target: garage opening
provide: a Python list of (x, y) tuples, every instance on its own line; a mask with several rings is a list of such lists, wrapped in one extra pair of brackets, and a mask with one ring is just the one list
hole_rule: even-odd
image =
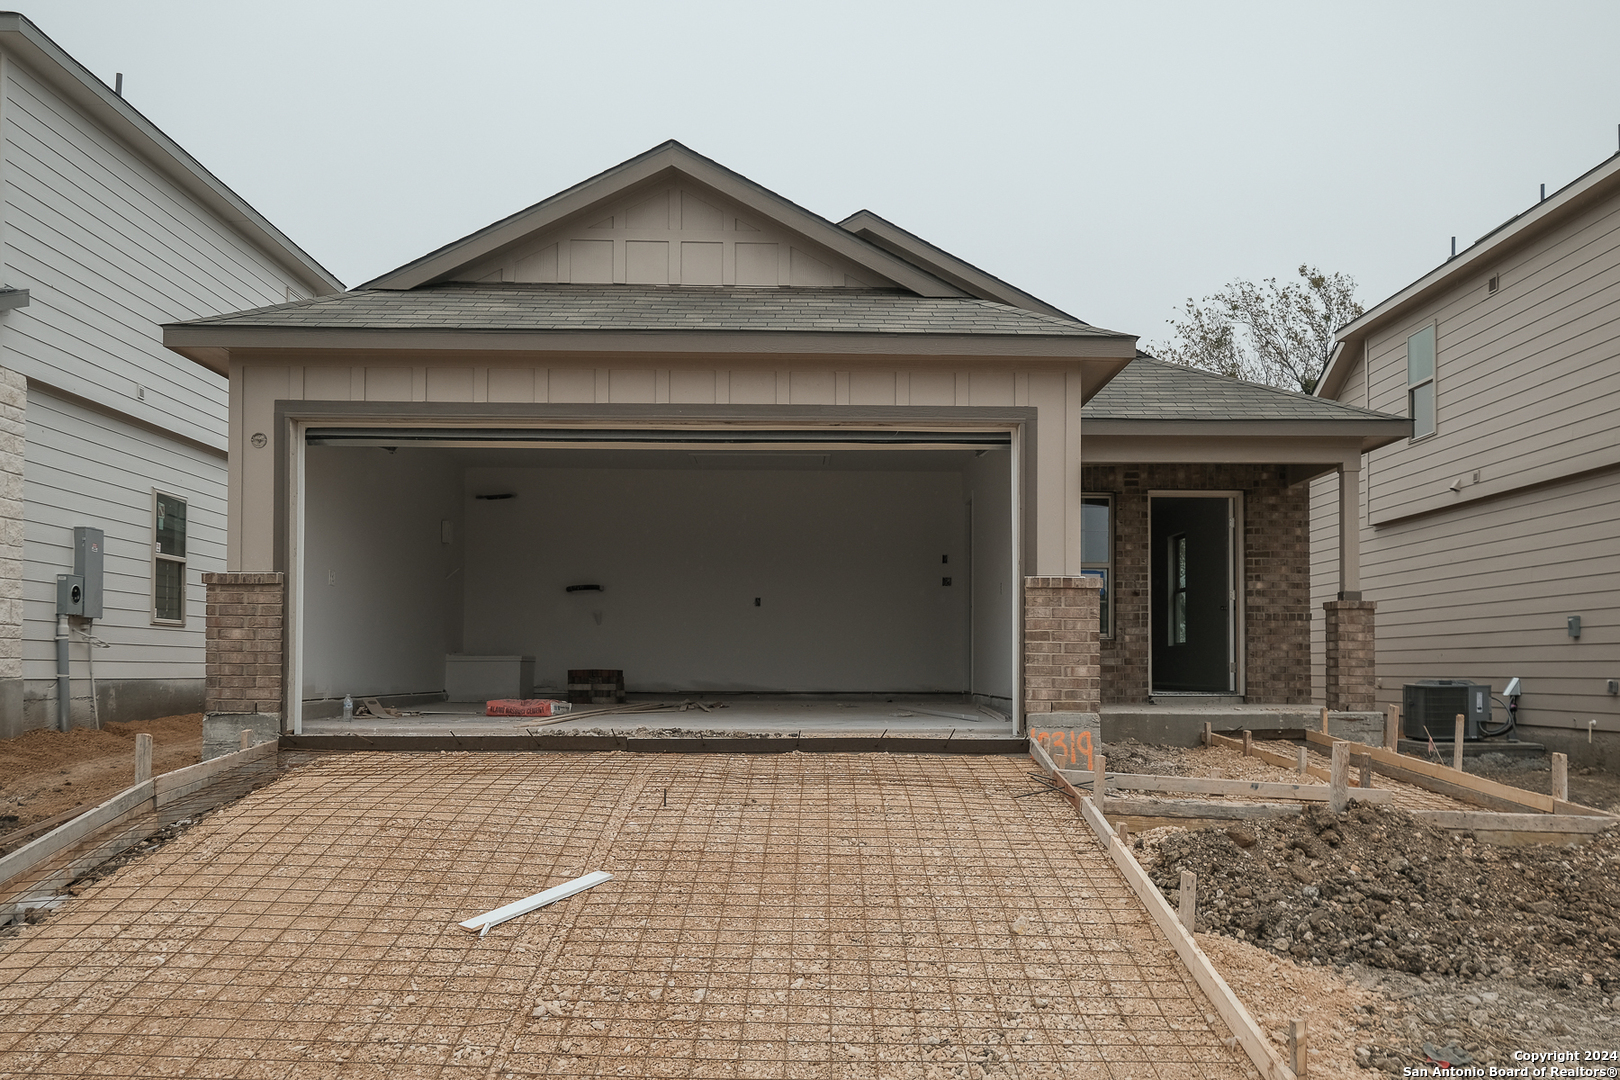
[(305, 449), (299, 664), (305, 717), (329, 715), (343, 696), (432, 699), (445, 693), (448, 657), (533, 657), (534, 694), (563, 698), (570, 669), (620, 669), (632, 695), (928, 695), (1011, 711), (1015, 675), (1012, 451), (1007, 433), (837, 433), (836, 441), (800, 431), (746, 440), (654, 434), (566, 432), (567, 441), (511, 432), (448, 435), (374, 430), (310, 431)]

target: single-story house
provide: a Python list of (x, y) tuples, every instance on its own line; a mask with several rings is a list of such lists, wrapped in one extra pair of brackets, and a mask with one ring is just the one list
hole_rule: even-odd
[[(168, 325), (164, 344), (231, 382), (231, 466), (227, 574), (214, 576), (212, 710), (263, 716), (296, 731), (306, 704), (351, 695), (431, 694), (444, 686), (446, 655), (535, 656), (537, 682), (558, 687), (571, 668), (622, 668), (630, 691), (935, 692), (969, 695), (1014, 713), (1095, 714), (1104, 702), (1183, 696), (1220, 701), (1302, 703), (1310, 701), (1308, 480), (1359, 466), (1363, 452), (1405, 436), (1410, 422), (1359, 407), (1232, 382), (1138, 356), (1136, 336), (1087, 324), (864, 210), (836, 224), (671, 141), (343, 294)], [(1327, 693), (1349, 707), (1370, 696), (1370, 613), (1358, 594), (1356, 546), (1347, 544), (1327, 622), (1348, 644)]]

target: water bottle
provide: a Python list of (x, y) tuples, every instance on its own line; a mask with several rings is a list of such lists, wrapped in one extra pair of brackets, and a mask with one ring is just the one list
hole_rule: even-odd
[(343, 720), (348, 721), (353, 720), (354, 706), (354, 702), (352, 696), (346, 694), (343, 703)]

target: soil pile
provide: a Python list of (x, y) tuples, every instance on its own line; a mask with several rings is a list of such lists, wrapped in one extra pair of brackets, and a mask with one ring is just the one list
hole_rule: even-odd
[(1144, 845), (1144, 866), (1173, 905), (1179, 902), (1179, 874), (1186, 869), (1198, 875), (1198, 929), (1226, 934), (1298, 960), (1340, 965), (1359, 963), (1376, 968), (1466, 980), (1516, 976), (1558, 989), (1590, 987), (1609, 994), (1620, 988), (1620, 836), (1614, 828), (1582, 846), (1497, 847), (1424, 825), (1403, 810), (1359, 805), (1341, 816), (1315, 806), (1296, 818), (1157, 835)]

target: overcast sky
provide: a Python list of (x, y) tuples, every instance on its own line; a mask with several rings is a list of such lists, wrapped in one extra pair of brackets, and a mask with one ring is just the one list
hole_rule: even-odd
[(1302, 261), (1353, 275), (1370, 306), (1473, 240), (1615, 152), (1620, 114), (1620, 3), (1564, 3), (964, 3), (481, 3), (36, 0), (22, 12), (109, 85), (123, 71), (126, 98), (346, 283), (362, 282), (672, 137), (834, 221), (865, 207), (1090, 322), (1160, 341), (1180, 304), (1237, 278), (1288, 277)]

